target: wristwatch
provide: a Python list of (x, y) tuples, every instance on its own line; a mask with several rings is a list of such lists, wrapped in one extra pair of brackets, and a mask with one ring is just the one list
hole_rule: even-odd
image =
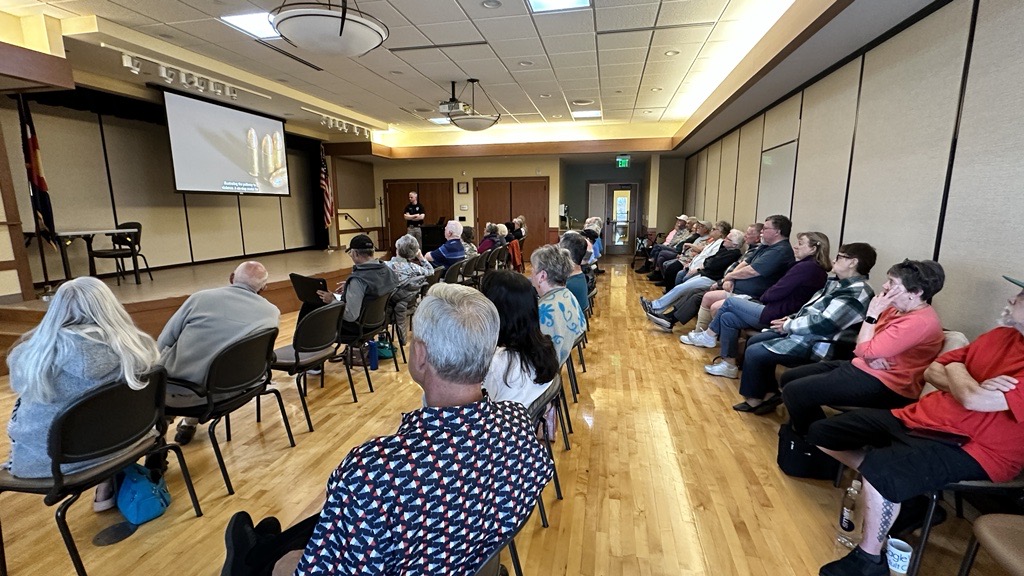
[(864, 317), (864, 322), (870, 324), (876, 324), (876, 323), (878, 319), (875, 317), (869, 316)]

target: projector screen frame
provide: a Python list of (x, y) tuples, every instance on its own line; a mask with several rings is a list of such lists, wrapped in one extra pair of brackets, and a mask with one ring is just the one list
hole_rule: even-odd
[[(173, 87), (150, 82), (145, 85), (161, 93), (161, 103), (168, 128), (168, 143), (170, 147), (170, 119), (168, 115), (165, 94), (168, 93), (243, 113), (250, 114), (281, 123), (282, 127), (282, 137), (287, 138), (286, 126), (288, 122), (283, 118), (266, 113), (250, 109), (231, 103), (227, 103), (207, 97), (177, 89)], [(292, 196), (291, 181), (289, 176), (286, 193), (264, 193), (216, 190), (183, 190), (179, 188), (175, 171), (175, 159), (172, 146), (171, 148), (171, 175), (174, 182), (174, 190), (176, 194), (218, 195), (244, 197), (256, 197), (283, 198)], [(285, 139), (286, 161), (287, 163), (287, 139)]]

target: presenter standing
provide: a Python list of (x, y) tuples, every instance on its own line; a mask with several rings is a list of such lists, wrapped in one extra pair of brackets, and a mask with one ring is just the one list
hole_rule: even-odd
[(404, 217), (407, 222), (407, 232), (414, 237), (422, 248), (422, 240), (421, 229), (422, 223), (425, 217), (425, 212), (422, 206), (418, 201), (418, 192), (408, 192), (409, 203), (404, 210)]

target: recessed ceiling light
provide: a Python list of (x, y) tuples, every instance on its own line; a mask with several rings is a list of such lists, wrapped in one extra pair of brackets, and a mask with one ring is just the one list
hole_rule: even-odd
[(665, 56), (673, 57), (681, 53), (677, 50), (669, 50), (664, 53)]
[(268, 12), (264, 12), (253, 13), (228, 16), (222, 16), (220, 19), (228, 25), (249, 35), (259, 39), (264, 39), (279, 38), (280, 36), (271, 23)]
[(651, 88), (651, 92), (659, 92), (663, 90), (663, 88), (657, 87), (653, 87), (655, 88)]
[(430, 118), (429, 121), (435, 124), (440, 125), (446, 125), (450, 123), (450, 122), (449, 118), (445, 117), (440, 117), (436, 118)]
[(645, 110), (644, 109), (643, 114), (650, 114), (653, 112), (650, 110)]
[(599, 118), (603, 115), (600, 110), (583, 110), (581, 111), (572, 111), (572, 118)]
[(583, 8), (591, 6), (590, 0), (528, 0), (531, 11), (535, 13)]
[(518, 62), (518, 65), (523, 67), (527, 67), (534, 66), (535, 62), (528, 60), (525, 60)]
[(490, 9), (494, 9), (498, 8), (502, 6), (502, 2), (498, 0), (485, 0), (480, 4), (485, 8)]
[(430, 108), (416, 108), (414, 109), (416, 112), (425, 113), (431, 112), (434, 110)]
[(594, 104), (594, 100), (588, 99), (578, 99), (572, 101), (572, 104), (578, 106), (585, 106)]
[(391, 71), (390, 70), (389, 74), (397, 76), (399, 76), (405, 74), (401, 71), (395, 70)]
[(556, 114), (551, 116), (553, 117), (551, 118), (555, 119), (559, 119), (563, 117), (563, 115), (561, 114)]
[(550, 98), (553, 96), (550, 94), (545, 93), (543, 94), (539, 94), (539, 97), (545, 99)]

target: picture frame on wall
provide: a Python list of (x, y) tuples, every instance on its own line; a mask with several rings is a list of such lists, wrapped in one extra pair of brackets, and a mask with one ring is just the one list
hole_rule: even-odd
[(469, 186), (468, 182), (457, 182), (457, 194), (469, 194)]

